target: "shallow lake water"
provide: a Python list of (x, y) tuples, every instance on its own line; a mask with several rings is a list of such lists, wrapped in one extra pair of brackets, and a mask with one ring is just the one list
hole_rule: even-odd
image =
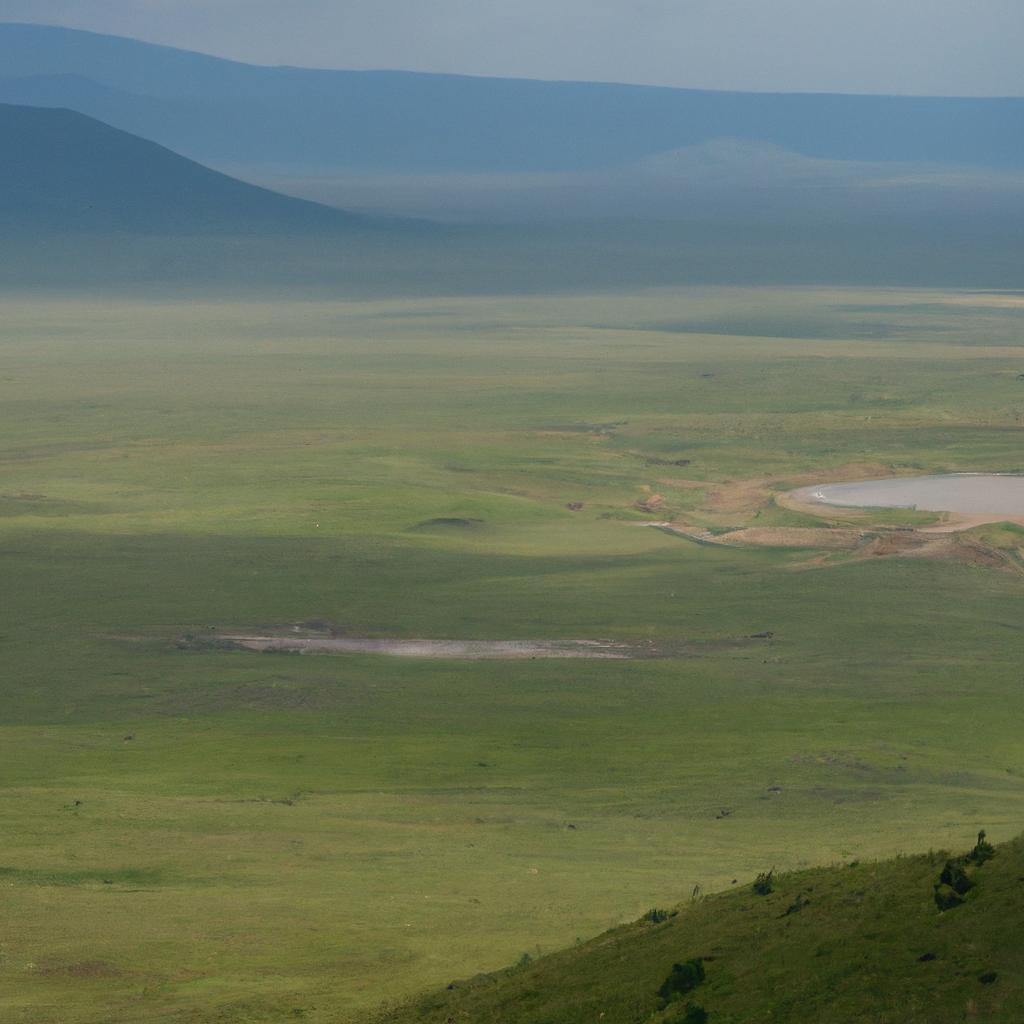
[(958, 474), (904, 477), (830, 484), (800, 489), (797, 494), (802, 500), (837, 506), (916, 509), (921, 511), (950, 512), (969, 514), (999, 514), (1015, 517), (1024, 516), (1024, 475), (970, 474)]

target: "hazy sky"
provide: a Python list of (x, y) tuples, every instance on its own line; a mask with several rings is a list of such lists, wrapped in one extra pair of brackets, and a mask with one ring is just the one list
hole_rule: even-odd
[(712, 88), (980, 95), (1024, 95), (1024, 0), (0, 0), (0, 20), (37, 21), (121, 34), (260, 63), (357, 68), (397, 68), (530, 77), (610, 80)]

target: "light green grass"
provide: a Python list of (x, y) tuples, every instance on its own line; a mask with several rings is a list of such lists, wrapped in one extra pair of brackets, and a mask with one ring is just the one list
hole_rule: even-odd
[[(699, 515), (705, 491), (664, 483), (828, 474), (853, 461), (929, 470), (1019, 469), (1024, 361), (1013, 308), (979, 312), (970, 296), (899, 292), (708, 290), (547, 299), (184, 305), (7, 302), (0, 337), (0, 656), (5, 670), (0, 755), (5, 826), (0, 845), (0, 1018), (23, 1022), (235, 1021), (363, 1019), (369, 1007), (593, 934), (702, 885), (709, 892), (771, 865), (789, 868), (954, 843), (982, 824), (998, 839), (1019, 831), (1024, 799), (1019, 656), (1024, 589), (1015, 574), (923, 560), (884, 560), (806, 569), (807, 552), (706, 548), (636, 525), (635, 501), (659, 491), (673, 508)], [(725, 640), (771, 629), (764, 648), (723, 646), (697, 659), (625, 662), (441, 662), (176, 651), (181, 633), (290, 623), (326, 618), (358, 635), (503, 639), (600, 637)], [(891, 331), (879, 340), (850, 333), (881, 304)], [(437, 517), (482, 520), (475, 528), (416, 527)], [(801, 526), (807, 519), (777, 508), (760, 521)], [(789, 339), (749, 334), (761, 310), (771, 335), (787, 324)], [(662, 329), (697, 318), (705, 334)]]

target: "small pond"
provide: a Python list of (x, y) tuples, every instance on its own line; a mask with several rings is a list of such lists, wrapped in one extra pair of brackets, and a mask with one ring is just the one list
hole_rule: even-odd
[(1003, 515), (1013, 518), (1024, 516), (1024, 475), (960, 473), (956, 474), (893, 478), (821, 485), (802, 489), (795, 493), (801, 500), (836, 506), (915, 509), (920, 511), (947, 512), (966, 514)]

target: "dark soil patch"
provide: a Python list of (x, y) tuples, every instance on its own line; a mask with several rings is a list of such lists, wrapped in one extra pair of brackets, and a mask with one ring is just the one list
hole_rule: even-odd
[(333, 636), (340, 636), (345, 635), (346, 631), (344, 627), (339, 624), (329, 620), (318, 618), (313, 618), (304, 621), (298, 624), (299, 628), (303, 631)]
[(187, 634), (175, 640), (175, 645), (179, 650), (194, 651), (237, 651), (246, 649), (234, 641), (215, 636), (207, 636)]
[(98, 960), (92, 960), (75, 963), (45, 962), (39, 966), (39, 973), (50, 976), (65, 976), (80, 979), (112, 979), (122, 977), (124, 972), (109, 962)]
[(617, 428), (626, 425), (625, 421), (603, 423), (594, 423), (584, 422), (548, 425), (542, 428), (545, 432), (579, 434), (613, 434)]
[(443, 528), (470, 529), (475, 528), (483, 524), (484, 520), (476, 518), (444, 517), (440, 517), (418, 523), (413, 529), (420, 530), (424, 529)]

